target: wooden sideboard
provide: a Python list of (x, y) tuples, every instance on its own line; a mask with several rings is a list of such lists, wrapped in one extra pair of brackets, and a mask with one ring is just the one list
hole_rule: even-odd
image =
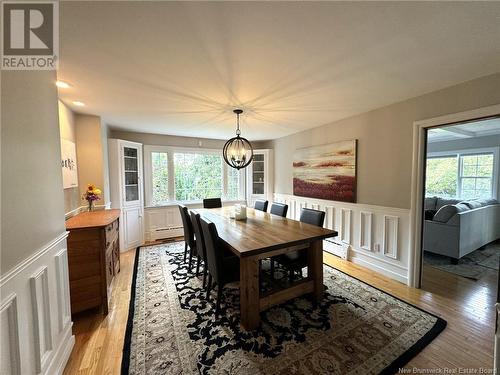
[(113, 209), (81, 213), (71, 218), (66, 221), (66, 228), (69, 232), (68, 241), (68, 259), (70, 287), (71, 310), (72, 314), (95, 307), (101, 307), (104, 314), (108, 314), (108, 303), (110, 296), (110, 289), (113, 278), (120, 270), (119, 227), (120, 210)]

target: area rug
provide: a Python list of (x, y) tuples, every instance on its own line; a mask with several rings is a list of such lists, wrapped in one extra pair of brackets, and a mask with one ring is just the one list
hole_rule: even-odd
[(458, 264), (452, 264), (451, 258), (437, 254), (426, 252), (424, 254), (424, 264), (476, 281), (492, 273), (496, 275), (499, 269), (500, 249), (500, 244), (496, 243), (492, 243), (482, 248), (476, 250), (459, 259)]
[(246, 332), (240, 328), (239, 295), (238, 284), (229, 285), (224, 290), (220, 316), (215, 317), (215, 294), (207, 302), (201, 280), (188, 271), (183, 261), (184, 242), (165, 244), (138, 248), (135, 262), (128, 322), (123, 351), (122, 374), (365, 374), (394, 373), (433, 340), (447, 326), (445, 321), (328, 266), (324, 267), (325, 296), (321, 303), (316, 304), (307, 296), (289, 301), (261, 313), (261, 325), (257, 330)]

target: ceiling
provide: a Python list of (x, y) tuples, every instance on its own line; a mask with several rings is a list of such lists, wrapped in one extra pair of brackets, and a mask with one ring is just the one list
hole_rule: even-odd
[[(465, 81), (500, 71), (500, 2), (182, 2), (80, 2), (66, 1), (60, 3), (60, 66), (58, 78), (71, 84), (72, 88), (59, 90), (60, 98), (76, 111), (99, 115), (113, 127), (131, 131), (213, 138), (227, 138), (235, 133), (235, 120), (232, 108), (243, 107), (242, 135), (252, 140), (276, 138), (328, 123)], [(74, 100), (85, 102), (85, 107), (72, 106)]]
[(455, 140), (488, 136), (500, 134), (500, 117), (488, 119), (447, 126), (431, 129), (428, 132), (428, 141), (431, 143)]

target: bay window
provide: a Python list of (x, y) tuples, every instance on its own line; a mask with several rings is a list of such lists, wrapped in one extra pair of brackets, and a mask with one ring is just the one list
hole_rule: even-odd
[(223, 160), (221, 150), (197, 149), (190, 149), (160, 146), (145, 146), (144, 150), (146, 202), (147, 206), (159, 206), (177, 201), (188, 202), (199, 202), (206, 198), (220, 197), (224, 200), (244, 200), (244, 173), (229, 167)]

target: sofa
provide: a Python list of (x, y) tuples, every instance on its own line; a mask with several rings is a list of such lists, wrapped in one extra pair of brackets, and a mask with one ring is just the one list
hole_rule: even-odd
[(455, 263), (462, 257), (487, 244), (500, 238), (500, 203), (494, 199), (478, 199), (465, 201), (435, 197), (426, 197), (425, 202), (425, 218), (423, 232), (423, 250), (450, 257)]

